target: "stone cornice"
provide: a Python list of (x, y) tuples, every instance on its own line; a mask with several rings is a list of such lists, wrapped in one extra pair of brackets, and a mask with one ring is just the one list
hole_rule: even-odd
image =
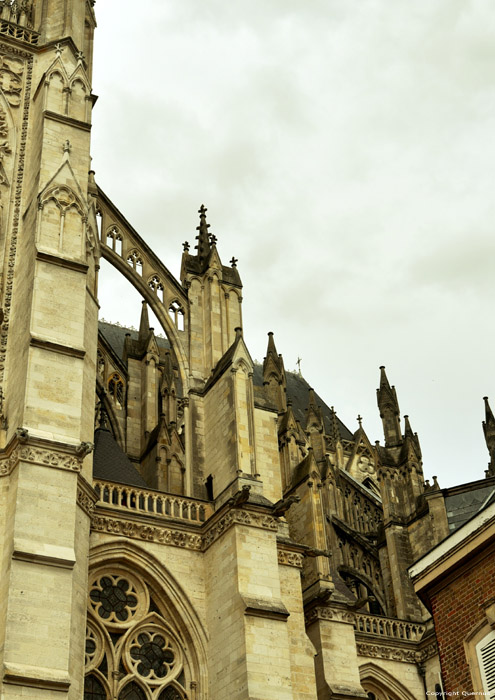
[(82, 443), (78, 446), (47, 440), (34, 436), (30, 436), (28, 430), (20, 427), (16, 432), (6, 449), (0, 455), (0, 477), (7, 476), (12, 472), (19, 462), (25, 462), (51, 468), (61, 469), (79, 473), (81, 469), (84, 458), (92, 448), (91, 443)]
[(91, 131), (91, 125), (90, 123), (79, 120), (47, 110), (44, 112), (44, 116), (48, 119), (50, 119), (70, 126), (74, 126), (83, 130), (87, 131)]
[(437, 655), (438, 651), (436, 642), (432, 642), (426, 647), (419, 650), (411, 647), (405, 648), (405, 644), (392, 646), (393, 645), (371, 642), (364, 642), (357, 639), (357, 654), (364, 657), (385, 659), (400, 662), (416, 664), (421, 663)]
[(148, 514), (139, 515), (133, 517), (124, 512), (110, 511), (98, 504), (92, 517), (91, 528), (93, 532), (101, 532), (183, 548), (204, 552), (218, 539), (234, 525), (243, 525), (267, 530), (275, 534), (279, 528), (277, 519), (263, 512), (237, 508), (226, 510), (222, 509), (223, 513), (216, 514), (200, 527), (196, 524), (185, 520), (181, 522), (175, 521), (165, 525), (162, 520), (158, 521)]
[(144, 541), (149, 541), (167, 545), (199, 551), (203, 550), (203, 538), (200, 534), (188, 532), (171, 527), (143, 524), (133, 520), (114, 516), (108, 517), (97, 512), (92, 516), (91, 526), (91, 530), (95, 532), (106, 533)]
[(68, 269), (86, 274), (89, 268), (88, 264), (62, 257), (58, 255), (51, 254), (43, 251), (37, 250), (36, 255), (36, 259), (40, 261), (56, 265)]
[(308, 610), (305, 614), (306, 627), (318, 620), (325, 620), (338, 622), (355, 625), (355, 613), (344, 608), (331, 607), (325, 606), (315, 606)]
[(37, 348), (82, 359), (85, 357), (86, 353), (84, 349), (64, 345), (33, 336), (31, 336), (30, 345)]

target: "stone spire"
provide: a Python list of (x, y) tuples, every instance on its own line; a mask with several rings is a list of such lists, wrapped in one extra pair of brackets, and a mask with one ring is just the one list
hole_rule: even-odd
[(286, 396), (286, 377), (282, 355), (278, 353), (275, 345), (273, 332), (268, 332), (268, 339), (267, 352), (263, 364), (263, 383), (273, 402), (281, 412), (285, 411), (287, 407)]
[(402, 442), (400, 422), (400, 412), (395, 387), (390, 385), (385, 370), (385, 366), (380, 366), (380, 386), (377, 390), (377, 401), (381, 419), (382, 419), (386, 447), (394, 447), (400, 445)]
[(404, 437), (407, 437), (414, 438), (414, 434), (411, 427), (409, 417), (410, 416), (406, 415), (404, 417)]
[(418, 460), (421, 460), (422, 455), (421, 450), (418, 434), (413, 432), (408, 415), (404, 415), (404, 445), (412, 444)]
[(488, 467), (487, 476), (495, 476), (495, 470), (495, 418), (489, 404), (488, 397), (484, 397), (485, 407), (485, 421), (482, 422), (483, 429), (486, 443), (490, 457), (490, 461)]
[(313, 388), (309, 388), (308, 393), (308, 404), (306, 420), (306, 431), (311, 427), (315, 427), (320, 430), (324, 429), (323, 428), (323, 418), (320, 405), (318, 406), (315, 393)]
[(198, 212), (200, 215), (200, 225), (195, 229), (199, 232), (195, 239), (199, 242), (195, 247), (198, 251), (197, 255), (201, 262), (205, 261), (207, 259), (211, 249), (210, 242), (210, 237), (208, 230), (210, 226), (206, 221), (206, 216), (207, 208), (202, 204)]

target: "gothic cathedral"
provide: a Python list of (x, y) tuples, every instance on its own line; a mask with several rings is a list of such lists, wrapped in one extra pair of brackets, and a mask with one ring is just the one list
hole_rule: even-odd
[[(402, 421), (397, 396), (382, 367), (377, 402), (384, 427), (385, 443), (371, 443), (362, 427), (352, 433), (298, 373), (287, 372), (270, 333), (263, 365), (253, 362), (242, 329), (242, 282), (235, 258), (225, 266), (201, 205), (195, 240), (184, 246), (180, 279), (175, 278), (96, 183), (90, 164), (92, 46), (95, 27), (94, 0), (0, 0), (0, 613), (0, 698), (7, 700), (125, 700), (418, 700), (441, 684), (437, 649), (430, 616), (414, 593), (406, 568), (457, 526), (449, 521), (442, 490), (424, 481), (419, 440), (406, 417)], [(98, 321), (98, 269), (102, 256), (128, 280), (143, 298), (139, 331)], [(147, 319), (151, 308), (165, 333), (156, 335)]]

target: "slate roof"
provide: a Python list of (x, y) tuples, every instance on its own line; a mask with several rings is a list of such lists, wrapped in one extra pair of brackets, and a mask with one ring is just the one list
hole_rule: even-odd
[(495, 479), (491, 478), (489, 483), (485, 480), (474, 482), (450, 489), (446, 489), (445, 502), (450, 533), (455, 531), (473, 517), (493, 499), (495, 492)]
[[(99, 330), (112, 349), (119, 359), (122, 359), (123, 355), (125, 339), (126, 334), (129, 333), (133, 341), (137, 341), (139, 333), (134, 329), (130, 329), (103, 321), (99, 321)], [(167, 338), (158, 336), (155, 336), (159, 350), (165, 350), (170, 349), (170, 344)]]
[[(292, 400), (292, 408), (296, 419), (299, 420), (304, 429), (306, 420), (306, 410), (308, 406), (308, 394), (311, 387), (305, 379), (296, 372), (286, 371), (287, 389), (287, 398)], [(324, 422), (325, 432), (327, 435), (331, 435), (331, 412), (329, 406), (323, 401), (319, 395), (315, 392), (316, 404), (321, 407)], [(263, 386), (263, 369), (261, 364), (255, 363), (254, 367), (253, 380), (255, 386)], [(341, 439), (353, 441), (354, 437), (353, 435), (337, 416)]]
[(94, 478), (142, 488), (148, 488), (148, 485), (131, 462), (127, 456), (118, 445), (110, 431), (106, 428), (98, 428), (95, 432), (94, 444), (93, 475)]

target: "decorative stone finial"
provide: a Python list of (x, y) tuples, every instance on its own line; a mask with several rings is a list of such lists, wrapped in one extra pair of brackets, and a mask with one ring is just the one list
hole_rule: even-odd
[(210, 252), (210, 234), (207, 232), (210, 226), (206, 221), (206, 215), (207, 209), (203, 203), (198, 211), (200, 215), (200, 225), (195, 229), (199, 232), (196, 238), (198, 244), (194, 247), (197, 249), (200, 260), (205, 260)]

